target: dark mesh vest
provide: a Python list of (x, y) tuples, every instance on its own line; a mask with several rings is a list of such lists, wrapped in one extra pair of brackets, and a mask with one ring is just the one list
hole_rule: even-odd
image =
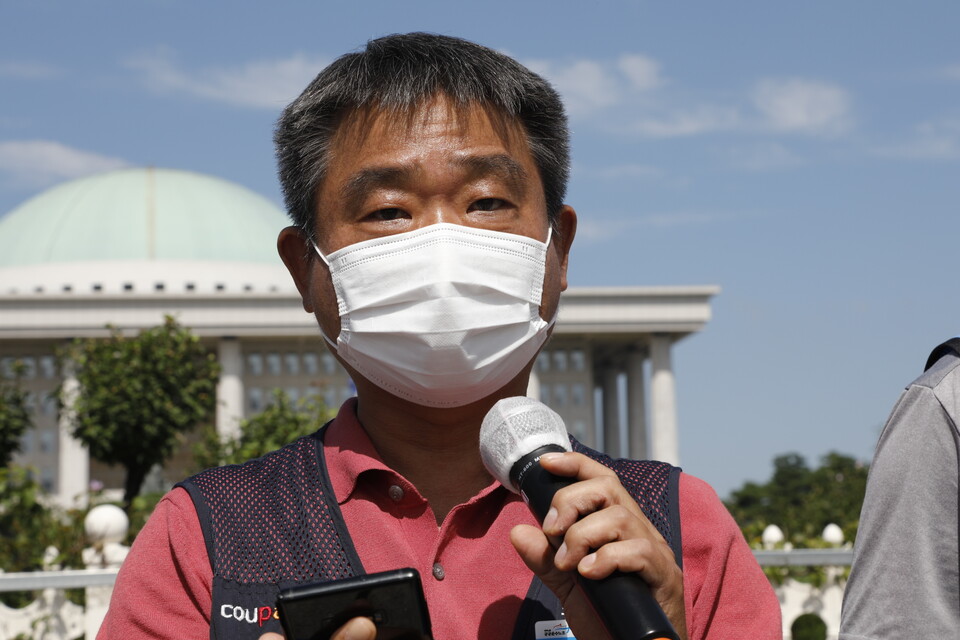
[[(236, 640), (255, 639), (267, 631), (282, 632), (275, 610), (275, 600), (280, 589), (297, 584), (334, 580), (364, 573), (332, 491), (323, 454), (323, 430), (246, 464), (209, 469), (179, 484), (189, 492), (197, 510), (213, 572), (211, 638)], [(681, 559), (678, 489), (679, 468), (660, 462), (616, 460), (590, 449), (571, 439), (574, 449), (613, 469), (639, 506), (671, 546), (679, 564)], [(560, 606), (553, 594), (534, 578), (514, 627), (514, 640), (533, 639), (536, 621), (560, 619)]]

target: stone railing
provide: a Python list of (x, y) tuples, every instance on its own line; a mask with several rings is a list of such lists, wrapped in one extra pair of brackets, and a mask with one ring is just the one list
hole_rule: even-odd
[(826, 624), (827, 640), (834, 640), (838, 637), (841, 617), (841, 608), (847, 572), (853, 558), (852, 544), (844, 542), (842, 531), (837, 525), (830, 524), (823, 530), (822, 539), (833, 548), (809, 549), (793, 549), (789, 543), (785, 543), (782, 531), (774, 525), (768, 526), (763, 534), (763, 549), (754, 550), (754, 555), (762, 567), (821, 567), (823, 571), (816, 583), (799, 581), (788, 577), (775, 583), (774, 587), (781, 605), (784, 638), (791, 639), (791, 625), (802, 614), (816, 614)]

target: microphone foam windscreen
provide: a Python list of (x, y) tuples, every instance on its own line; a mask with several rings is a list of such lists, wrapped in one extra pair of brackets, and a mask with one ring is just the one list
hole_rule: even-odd
[(480, 451), (483, 462), (488, 471), (508, 489), (517, 492), (510, 477), (511, 468), (524, 456), (543, 446), (556, 445), (566, 451), (570, 451), (570, 442), (563, 420), (558, 414), (542, 403), (529, 397), (517, 396), (500, 400), (492, 407), (483, 420), (480, 432)]

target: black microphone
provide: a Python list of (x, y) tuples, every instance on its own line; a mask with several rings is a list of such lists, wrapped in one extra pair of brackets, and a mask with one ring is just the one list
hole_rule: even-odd
[[(573, 484), (575, 480), (547, 472), (538, 462), (545, 453), (570, 451), (569, 439), (562, 418), (543, 403), (526, 397), (512, 397), (499, 400), (485, 416), (480, 433), (480, 453), (487, 470), (508, 489), (520, 494), (541, 523), (549, 510), (554, 494), (561, 488)], [(643, 579), (636, 575), (618, 571), (601, 580), (587, 579), (577, 572), (576, 577), (598, 617), (614, 640), (679, 640), (679, 637)]]

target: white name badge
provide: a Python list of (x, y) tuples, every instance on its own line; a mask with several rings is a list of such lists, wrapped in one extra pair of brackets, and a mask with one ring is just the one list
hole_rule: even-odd
[(535, 624), (535, 640), (554, 639), (558, 638), (565, 639), (576, 639), (565, 620), (554, 620), (552, 621), (540, 621)]

